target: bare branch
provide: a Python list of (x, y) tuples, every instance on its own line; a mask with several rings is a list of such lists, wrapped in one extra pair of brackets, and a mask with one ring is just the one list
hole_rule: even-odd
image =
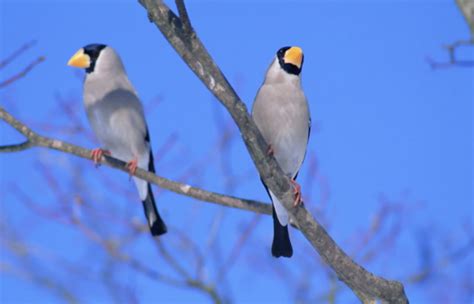
[(5, 152), (17, 152), (25, 150), (30, 148), (34, 145), (28, 140), (27, 140), (23, 142), (24, 143), (10, 145), (0, 146), (0, 153)]
[(426, 58), (427, 61), (433, 69), (446, 68), (455, 66), (460, 67), (465, 67), (469, 68), (474, 67), (474, 60), (464, 60), (458, 59), (456, 55), (456, 51), (461, 47), (465, 46), (470, 47), (474, 47), (474, 40), (459, 40), (444, 46), (448, 53), (449, 60), (444, 62), (436, 61), (429, 57)]
[(6, 66), (10, 63), (16, 58), (24, 52), (33, 47), (36, 43), (34, 40), (27, 43), (26, 43), (21, 47), (15, 51), (9, 56), (0, 62), (0, 69), (4, 68)]
[(0, 83), (0, 89), (5, 87), (25, 76), (37, 65), (45, 60), (45, 57), (41, 56), (32, 62), (27, 66), (20, 72), (1, 82)]
[(176, 0), (175, 2), (177, 7), (181, 22), (182, 22), (183, 30), (183, 31), (187, 33), (191, 33), (193, 31), (190, 20), (188, 15), (187, 10), (184, 3), (184, 0)]
[[(204, 201), (263, 214), (271, 215), (271, 207), (269, 204), (252, 200), (243, 199), (224, 195), (194, 187), (187, 184), (173, 181), (138, 168), (134, 175), (168, 190)], [(71, 154), (86, 159), (92, 159), (90, 150), (61, 141), (41, 136), (36, 133), (15, 118), (0, 106), (0, 119), (2, 119), (26, 137), (28, 140), (21, 144), (16, 145), (0, 146), (0, 152), (12, 152), (19, 151), (34, 147), (43, 147)], [(124, 162), (108, 156), (101, 159), (101, 163), (128, 173), (129, 172)], [(16, 148), (11, 147), (20, 147), (21, 145), (22, 149)]]
[(149, 19), (154, 22), (164, 36), (186, 63), (213, 94), (226, 108), (237, 125), (240, 131), (247, 148), (261, 177), (265, 183), (285, 206), (307, 239), (320, 254), (325, 262), (336, 272), (337, 276), (349, 286), (363, 302), (369, 303), (375, 299), (380, 299), (392, 303), (408, 303), (402, 284), (395, 281), (389, 281), (374, 275), (357, 264), (341, 250), (324, 229), (303, 206), (293, 208), (293, 194), (289, 179), (283, 173), (273, 157), (267, 156), (265, 152), (268, 146), (248, 113), (246, 106), (240, 99), (219, 68), (213, 60), (193, 30), (187, 31), (183, 27), (183, 22), (162, 1), (144, 0), (139, 0), (140, 4), (146, 9)]

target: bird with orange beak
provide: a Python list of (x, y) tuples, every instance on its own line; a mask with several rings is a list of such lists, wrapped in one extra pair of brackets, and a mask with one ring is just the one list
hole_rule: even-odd
[[(102, 44), (91, 44), (79, 49), (70, 59), (67, 65), (85, 69), (85, 77), (83, 91), (83, 99), (88, 119), (96, 136), (103, 147), (92, 151), (92, 159), (97, 165), (103, 154), (108, 154), (127, 163), (130, 173), (134, 173), (137, 167), (155, 173), (149, 132), (147, 127), (143, 108), (135, 90), (128, 78), (122, 61), (116, 51), (110, 47)], [(157, 236), (166, 233), (167, 229), (158, 212), (150, 183), (133, 176), (133, 178), (144, 208), (145, 215), (152, 235)]]
[[(302, 203), (300, 186), (295, 181), (305, 156), (309, 138), (311, 121), (308, 103), (301, 86), (301, 74), (303, 63), (303, 53), (301, 48), (294, 46), (280, 48), (267, 71), (264, 81), (257, 94), (252, 109), (252, 117), (263, 137), (269, 145), (269, 153), (273, 154), (276, 160), (283, 171), (293, 182), (295, 197), (294, 206)], [(272, 201), (273, 209), (273, 219), (274, 233), (271, 252), (274, 257), (290, 257), (294, 254), (288, 233), (289, 216), (288, 212), (284, 206), (272, 192), (264, 185)]]

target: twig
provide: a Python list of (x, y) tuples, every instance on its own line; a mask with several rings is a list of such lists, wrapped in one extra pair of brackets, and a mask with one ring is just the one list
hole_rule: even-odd
[(37, 65), (45, 60), (45, 57), (41, 56), (32, 62), (27, 66), (20, 72), (1, 82), (0, 83), (0, 89), (5, 87), (25, 76)]
[(474, 60), (461, 60), (457, 58), (456, 53), (457, 49), (463, 46), (474, 47), (474, 38), (470, 40), (459, 40), (447, 45), (443, 46), (448, 52), (449, 60), (445, 62), (440, 62), (433, 59), (429, 57), (426, 58), (426, 60), (430, 65), (432, 69), (447, 68), (455, 66), (460, 67), (468, 67), (466, 68), (474, 67)]
[(33, 47), (36, 43), (36, 41), (34, 40), (27, 43), (26, 43), (21, 47), (15, 51), (9, 56), (0, 62), (0, 69), (4, 68), (6, 66), (13, 61), (13, 60), (24, 52)]
[(290, 181), (283, 173), (273, 157), (267, 155), (266, 150), (268, 146), (250, 116), (245, 105), (240, 99), (219, 68), (209, 54), (194, 31), (186, 32), (183, 27), (183, 23), (169, 8), (163, 1), (145, 0), (139, 0), (140, 4), (146, 9), (148, 17), (157, 27), (185, 62), (190, 68), (229, 112), (239, 129), (251, 157), (262, 179), (282, 203), (289, 212), (306, 238), (319, 253), (323, 259), (336, 273), (339, 279), (343, 281), (351, 288), (361, 301), (369, 303), (376, 299), (380, 299), (392, 303), (408, 303), (402, 284), (395, 281), (389, 281), (374, 275), (352, 261), (333, 240), (323, 228), (303, 206), (293, 208), (293, 193)]
[(0, 153), (5, 152), (17, 152), (25, 150), (30, 148), (34, 145), (28, 140), (22, 143), (18, 144), (14, 144), (10, 145), (0, 146)]

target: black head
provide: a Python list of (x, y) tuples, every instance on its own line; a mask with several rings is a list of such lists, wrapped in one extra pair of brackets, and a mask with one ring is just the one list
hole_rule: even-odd
[(88, 55), (90, 59), (90, 63), (89, 67), (86, 68), (86, 72), (89, 73), (93, 72), (95, 67), (96, 62), (101, 52), (106, 46), (107, 45), (101, 44), (89, 44), (83, 48), (84, 50), (84, 54)]
[(302, 69), (304, 58), (303, 52), (302, 52), (301, 48), (295, 46), (291, 47), (287, 46), (279, 49), (276, 55), (278, 59), (280, 65), (283, 70), (290, 74), (296, 75), (300, 74)]
[(101, 52), (107, 46), (103, 44), (90, 44), (80, 49), (68, 60), (68, 65), (75, 67), (84, 68), (88, 74), (89, 73), (93, 72), (98, 58)]

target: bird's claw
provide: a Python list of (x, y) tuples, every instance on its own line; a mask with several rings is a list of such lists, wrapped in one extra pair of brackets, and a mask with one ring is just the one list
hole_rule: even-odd
[(303, 203), (301, 191), (301, 187), (295, 180), (291, 179), (291, 184), (292, 184), (294, 188), (293, 191), (295, 196), (294, 207), (295, 207), (302, 204)]
[(102, 149), (103, 148), (95, 148), (97, 149), (93, 149), (91, 153), (91, 157), (93, 161), (95, 166), (97, 167), (100, 165), (100, 161), (103, 155), (111, 155), (110, 151)]
[(138, 164), (137, 163), (137, 159), (134, 159), (129, 162), (128, 162), (126, 166), (127, 166), (130, 175), (130, 179), (136, 172)]

